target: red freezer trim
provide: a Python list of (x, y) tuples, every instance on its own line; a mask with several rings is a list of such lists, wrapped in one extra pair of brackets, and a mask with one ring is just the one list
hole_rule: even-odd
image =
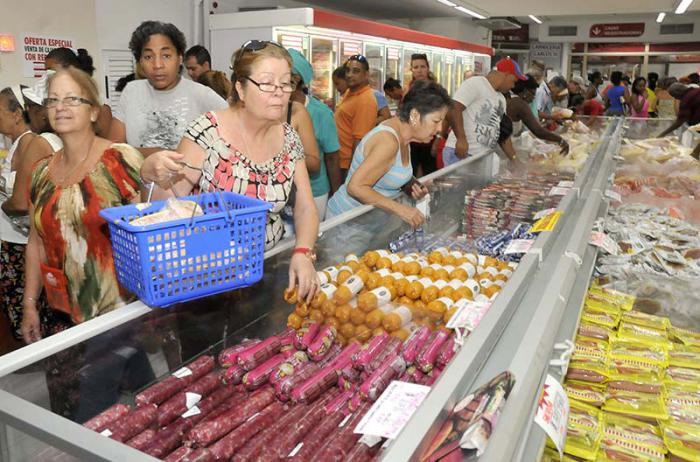
[(451, 49), (484, 54), (494, 56), (494, 48), (462, 41), (450, 38), (367, 20), (316, 9), (313, 9), (313, 26), (335, 29), (396, 40)]

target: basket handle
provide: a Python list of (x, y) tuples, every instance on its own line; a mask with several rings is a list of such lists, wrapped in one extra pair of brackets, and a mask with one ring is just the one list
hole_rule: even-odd
[[(223, 209), (226, 211), (229, 221), (229, 222), (233, 221), (233, 216), (231, 215), (231, 211), (228, 206), (220, 190), (218, 188), (213, 192), (215, 192)], [(190, 226), (192, 226), (194, 221), (196, 209), (194, 206), (193, 208), (192, 214), (190, 222)], [(196, 196), (201, 197), (202, 193), (201, 189)], [(204, 210), (203, 204), (200, 201), (200, 207)]]

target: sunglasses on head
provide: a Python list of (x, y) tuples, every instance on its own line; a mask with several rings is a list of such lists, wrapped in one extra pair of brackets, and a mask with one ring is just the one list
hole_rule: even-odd
[(362, 63), (366, 63), (367, 62), (367, 58), (364, 55), (360, 54), (356, 54), (349, 57), (346, 62), (353, 61), (357, 61)]
[(411, 60), (423, 60), (427, 61), (427, 55), (424, 53), (416, 53), (411, 55)]
[[(278, 43), (273, 41), (259, 40), (249, 40), (242, 45), (239, 50), (236, 56), (237, 61), (244, 53), (249, 52), (254, 52), (259, 51), (267, 47), (267, 45), (272, 45), (282, 49), (288, 54), (287, 50), (283, 46)], [(233, 63), (228, 67), (233, 71)]]

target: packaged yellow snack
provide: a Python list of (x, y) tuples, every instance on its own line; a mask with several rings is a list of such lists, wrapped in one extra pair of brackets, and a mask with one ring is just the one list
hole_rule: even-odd
[(663, 453), (667, 452), (664, 443), (661, 431), (657, 425), (646, 423), (627, 417), (611, 413), (604, 415), (604, 435), (610, 438), (634, 441), (644, 445), (656, 448)]
[(681, 386), (674, 384), (668, 386), (665, 401), (670, 420), (689, 424), (700, 425), (700, 395), (697, 390), (688, 390), (685, 385)]
[(621, 321), (618, 330), (617, 337), (622, 340), (646, 344), (652, 344), (664, 346), (668, 349), (670, 349), (670, 341), (669, 341), (665, 330), (661, 330), (629, 322)]
[(622, 311), (620, 307), (617, 305), (605, 300), (596, 299), (589, 294), (584, 303), (586, 309), (596, 312), (600, 312), (609, 313), (617, 316), (621, 315)]
[(575, 361), (572, 360), (569, 364), (567, 374), (566, 376), (567, 380), (572, 380), (596, 383), (604, 383), (608, 378), (608, 369), (606, 360), (600, 359), (583, 358)]
[(665, 454), (655, 447), (650, 447), (634, 441), (608, 437), (606, 434), (601, 440), (599, 453), (596, 462), (617, 462), (621, 461), (638, 462), (665, 462)]
[(621, 320), (627, 322), (631, 322), (638, 325), (645, 326), (660, 330), (666, 330), (671, 325), (669, 318), (649, 314), (638, 311), (630, 311), (623, 314)]
[(604, 385), (575, 381), (568, 381), (564, 384), (565, 390), (569, 399), (574, 400), (597, 407), (601, 407), (607, 396)]
[(612, 412), (640, 418), (647, 418), (665, 420), (669, 418), (661, 395), (641, 393), (631, 391), (613, 390), (615, 391), (608, 390), (609, 395), (602, 407), (604, 411)]
[(590, 309), (584, 308), (583, 313), (582, 311), (581, 321), (598, 325), (613, 329), (618, 325), (620, 319), (620, 315), (614, 315), (610, 313), (604, 312), (591, 311)]
[(573, 456), (588, 460), (595, 460), (600, 439), (602, 435), (602, 430), (601, 411), (592, 406), (572, 400), (570, 406), (567, 428), (567, 432), (564, 452)]
[(668, 365), (696, 369), (700, 369), (700, 349), (696, 347), (683, 345), (684, 344), (675, 344), (672, 350), (668, 352)]
[(664, 367), (643, 361), (617, 358), (612, 358), (609, 362), (609, 381), (607, 385), (607, 390), (609, 393), (618, 390), (658, 394), (663, 392), (663, 381)]
[(671, 422), (662, 424), (664, 440), (669, 451), (673, 455), (688, 461), (696, 462), (700, 462), (700, 426)]
[(545, 446), (540, 462), (579, 462), (579, 458), (574, 458), (565, 454), (561, 460), (557, 450), (549, 446)]
[(636, 298), (635, 296), (611, 289), (604, 288), (594, 285), (589, 288), (588, 295), (597, 299), (604, 299), (619, 306), (624, 311), (629, 311), (633, 308)]
[(578, 335), (583, 337), (594, 338), (608, 341), (614, 336), (614, 332), (611, 328), (593, 323), (582, 321), (579, 326), (578, 331)]
[(681, 343), (687, 346), (691, 346), (700, 347), (700, 333), (687, 329), (672, 326), (669, 330), (669, 336), (673, 341), (677, 343)]
[(665, 379), (667, 383), (678, 383), (682, 384), (685, 383), (691, 385), (700, 383), (700, 370), (696, 369), (686, 368), (674, 366), (669, 366), (666, 371), (666, 377)]
[(610, 342), (610, 357), (616, 359), (621, 359), (640, 360), (660, 366), (667, 367), (669, 363), (669, 353), (667, 345), (659, 344), (648, 344), (640, 343), (626, 339), (617, 338)]
[(586, 337), (578, 335), (575, 339), (575, 345), (572, 353), (572, 357), (582, 357), (605, 358), (609, 355), (609, 343), (606, 341), (594, 338)]

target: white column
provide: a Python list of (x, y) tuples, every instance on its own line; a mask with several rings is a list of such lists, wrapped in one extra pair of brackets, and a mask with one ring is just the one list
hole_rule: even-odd
[(571, 43), (562, 43), (561, 67), (561, 74), (563, 77), (568, 79), (569, 75), (569, 69), (571, 53)]

